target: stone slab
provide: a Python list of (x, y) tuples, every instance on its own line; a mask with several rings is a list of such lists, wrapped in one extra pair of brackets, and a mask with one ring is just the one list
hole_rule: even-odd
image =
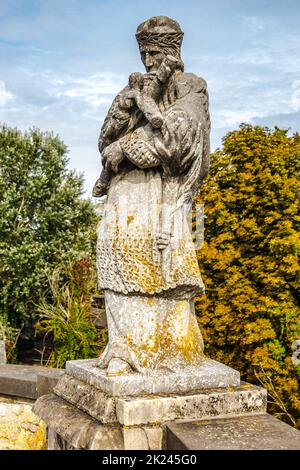
[(116, 409), (116, 398), (107, 395), (98, 389), (75, 378), (67, 374), (65, 374), (59, 381), (54, 389), (54, 393), (88, 414), (102, 423), (112, 423), (117, 422)]
[(66, 372), (74, 377), (95, 387), (112, 396), (138, 396), (150, 394), (158, 394), (183, 393), (204, 388), (220, 388), (240, 385), (240, 376), (239, 372), (225, 365), (211, 359), (207, 359), (197, 366), (192, 366), (185, 368), (181, 373), (154, 373), (147, 375), (142, 375), (138, 373), (127, 373), (114, 377), (107, 377), (106, 372), (100, 368), (96, 367), (97, 359), (68, 361), (66, 367)]
[(59, 380), (61, 379), (65, 372), (65, 370), (63, 369), (49, 368), (38, 373), (37, 378), (36, 389), (37, 387), (37, 397), (51, 393)]
[(149, 427), (129, 428), (123, 427), (118, 424), (113, 425), (101, 424), (91, 417), (81, 411), (61, 398), (53, 394), (49, 394), (38, 398), (33, 408), (34, 413), (46, 422), (49, 430), (48, 450), (73, 449), (104, 450), (160, 450), (162, 445), (163, 430), (159, 427)]
[(117, 398), (116, 403), (116, 413), (118, 421), (123, 425), (128, 426), (162, 422), (181, 419), (196, 419), (211, 418), (217, 416), (233, 416), (252, 413), (265, 413), (267, 405), (267, 391), (261, 387), (245, 384), (238, 387), (224, 389), (220, 388), (216, 389), (204, 389), (192, 394), (164, 396)]
[(43, 366), (31, 365), (24, 365), (4, 364), (0, 366), (0, 394), (19, 397), (34, 399), (43, 394), (50, 393), (55, 385), (59, 377), (63, 374), (64, 370), (48, 368)]
[(238, 417), (233, 418), (204, 420), (181, 423), (175, 422), (167, 424), (166, 429), (166, 443), (167, 449), (174, 450), (300, 450), (300, 432), (294, 428), (268, 414)]
[(7, 364), (5, 365), (0, 365), (0, 393), (2, 394), (22, 397), (35, 399), (37, 396), (36, 386), (37, 378), (38, 373), (47, 368), (40, 366), (35, 366), (15, 365)]

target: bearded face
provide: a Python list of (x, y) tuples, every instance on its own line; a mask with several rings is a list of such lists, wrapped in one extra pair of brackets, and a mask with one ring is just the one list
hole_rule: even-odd
[(147, 73), (156, 73), (163, 60), (165, 56), (165, 55), (162, 51), (152, 50), (148, 50), (150, 51), (145, 51), (141, 52), (141, 58), (144, 65), (146, 69)]
[(139, 25), (136, 32), (136, 37), (139, 47), (141, 53), (141, 57), (147, 72), (148, 73), (153, 74), (157, 71), (163, 60), (168, 54), (178, 60), (178, 68), (183, 71), (184, 67), (180, 54), (180, 50), (183, 37), (183, 33), (178, 22), (166, 16), (159, 16), (150, 18)]

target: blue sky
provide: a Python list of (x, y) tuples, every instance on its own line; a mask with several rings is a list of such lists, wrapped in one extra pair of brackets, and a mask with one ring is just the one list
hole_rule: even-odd
[(182, 52), (186, 70), (204, 77), (208, 82), (212, 123), (212, 149), (220, 146), (222, 137), (227, 131), (238, 127), (241, 122), (249, 122), (269, 126), (276, 125), (296, 131), (300, 129), (300, 0), (193, 0), (139, 0), (0, 0), (0, 121), (24, 129), (35, 126), (43, 130), (51, 130), (60, 135), (69, 148), (70, 166), (85, 174), (87, 195), (90, 196), (92, 186), (100, 171), (100, 157), (97, 150), (97, 140), (102, 121), (114, 96), (127, 82), (128, 75), (134, 71), (143, 71), (134, 34), (138, 24), (153, 15), (167, 15), (179, 21), (185, 33)]

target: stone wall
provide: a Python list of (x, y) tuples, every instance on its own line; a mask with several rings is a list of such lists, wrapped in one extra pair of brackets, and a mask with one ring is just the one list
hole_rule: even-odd
[(33, 401), (10, 397), (2, 396), (0, 394), (0, 450), (38, 450), (47, 449), (46, 430), (45, 423), (36, 416), (32, 411)]
[(0, 367), (0, 450), (39, 450), (47, 448), (46, 433), (46, 427), (43, 421), (32, 412), (32, 408), (36, 398), (45, 394), (50, 393), (60, 377), (64, 374), (63, 370), (47, 368), (38, 366), (20, 365), (2, 364)]

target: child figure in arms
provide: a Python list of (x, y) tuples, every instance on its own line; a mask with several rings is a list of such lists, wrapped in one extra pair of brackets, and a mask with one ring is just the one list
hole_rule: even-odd
[(162, 86), (165, 84), (176, 68), (177, 64), (177, 59), (172, 56), (167, 55), (159, 67), (155, 75), (151, 77), (150, 84), (147, 84), (149, 77), (138, 72), (130, 74), (127, 91), (117, 96), (112, 106), (108, 121), (106, 120), (103, 125), (99, 142), (99, 150), (102, 155), (104, 167), (100, 175), (93, 188), (93, 197), (101, 197), (107, 193), (112, 174), (112, 172), (117, 173), (119, 165), (123, 159), (124, 155), (121, 148), (118, 154), (114, 154), (114, 159), (112, 164), (107, 161), (106, 150), (110, 144), (117, 140), (136, 125), (141, 117), (145, 116), (149, 123), (155, 128), (160, 129), (163, 123), (163, 118), (156, 101), (160, 94)]

